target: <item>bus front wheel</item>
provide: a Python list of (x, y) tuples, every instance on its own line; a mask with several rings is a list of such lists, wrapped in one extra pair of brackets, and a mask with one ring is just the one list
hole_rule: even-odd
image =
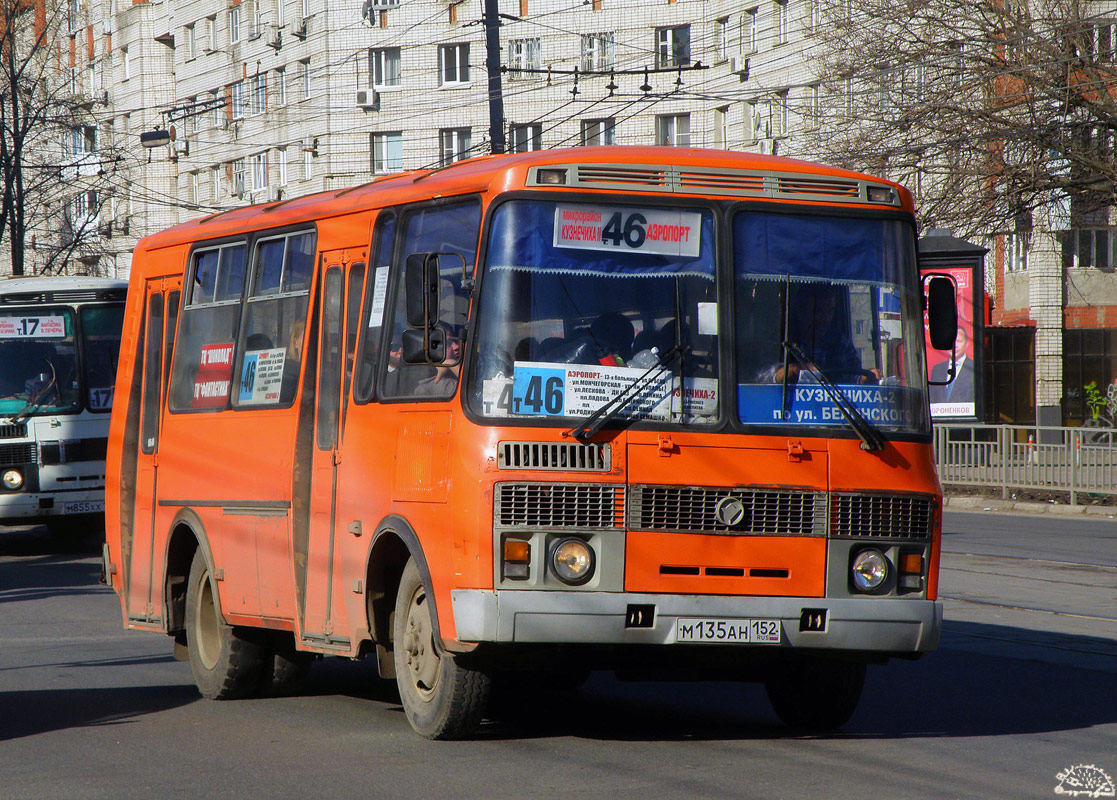
[(865, 663), (818, 658), (811, 656), (800, 655), (780, 664), (780, 668), (766, 679), (765, 687), (770, 702), (777, 715), (789, 728), (811, 732), (823, 732), (837, 729), (848, 721), (854, 712), (861, 696), (866, 670)]
[(393, 646), (396, 676), (401, 702), (408, 720), (416, 732), (427, 739), (450, 739), (463, 738), (473, 733), (481, 722), (491, 686), (491, 679), (487, 672), (463, 664), (460, 657), (440, 649), (434, 633), (431, 603), (415, 562), (412, 558), (404, 569), (397, 595), (393, 624)]
[(187, 635), (189, 661), (196, 684), (202, 696), (208, 699), (234, 699), (253, 696), (258, 693), (260, 678), (267, 649), (261, 632), (227, 625), (221, 617), (218, 601), (204, 556), (199, 550), (194, 556), (188, 580), (185, 623)]

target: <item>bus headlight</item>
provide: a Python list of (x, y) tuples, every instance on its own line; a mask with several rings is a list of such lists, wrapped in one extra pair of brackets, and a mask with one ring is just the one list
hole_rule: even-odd
[(593, 576), (595, 565), (595, 558), (594, 551), (588, 543), (581, 539), (572, 537), (559, 540), (552, 548), (549, 560), (552, 572), (563, 582), (569, 585), (581, 585), (587, 582)]
[(854, 558), (851, 569), (851, 575), (854, 586), (857, 590), (864, 592), (874, 591), (882, 585), (888, 576), (889, 572), (889, 564), (883, 553), (879, 550), (870, 548), (860, 551)]
[(16, 469), (9, 469), (4, 471), (2, 478), (3, 484), (5, 488), (12, 491), (18, 490), (24, 485), (24, 478), (21, 472)]

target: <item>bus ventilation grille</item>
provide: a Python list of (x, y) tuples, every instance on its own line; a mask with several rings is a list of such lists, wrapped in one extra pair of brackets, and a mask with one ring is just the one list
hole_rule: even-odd
[(844, 537), (898, 539), (929, 539), (932, 533), (933, 517), (933, 499), (925, 496), (846, 494), (836, 494), (831, 497), (830, 533), (831, 537)]
[(497, 525), (501, 527), (564, 528), (623, 528), (624, 485), (508, 483), (497, 484), (495, 515)]
[[(871, 199), (868, 190), (870, 186), (885, 186), (858, 179), (829, 176), (818, 176), (802, 173), (693, 166), (653, 165), (577, 164), (569, 172), (569, 186), (585, 188), (624, 188), (656, 192), (825, 201), (839, 200), (844, 202), (899, 206), (901, 200), (896, 192), (877, 193)], [(528, 185), (543, 185), (534, 171), (528, 181)]]
[(0, 445), (0, 466), (7, 466), (23, 464), (31, 464), (36, 463), (36, 447), (34, 443), (23, 443), (19, 444), (14, 444)]
[(498, 446), (498, 469), (585, 471), (590, 472), (607, 472), (611, 470), (611, 449), (605, 444), (558, 443), (550, 442), (500, 442)]
[[(629, 503), (629, 529), (636, 530), (736, 535), (758, 534), (769, 535), (824, 536), (826, 531), (826, 496), (820, 493), (788, 491), (784, 490), (711, 488), (679, 486), (644, 486), (632, 486)], [(722, 502), (731, 498), (739, 502), (731, 504), (734, 510)], [(719, 504), (723, 509), (719, 515)]]
[(26, 438), (27, 434), (27, 427), (25, 423), (19, 423), (15, 424), (0, 424), (0, 439), (22, 438)]

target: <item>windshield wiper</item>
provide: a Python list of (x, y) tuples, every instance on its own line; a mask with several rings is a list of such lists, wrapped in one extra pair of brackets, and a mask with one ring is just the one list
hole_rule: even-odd
[(782, 345), (815, 379), (825, 390), (849, 424), (862, 440), (861, 448), (869, 451), (882, 450), (885, 446), (885, 440), (878, 430), (869, 423), (848, 397), (811, 362), (798, 344), (786, 339)]
[(572, 437), (586, 444), (604, 425), (614, 418), (630, 402), (657, 382), (666, 369), (683, 354), (683, 348), (676, 344), (657, 357), (657, 361), (616, 396), (603, 404), (572, 429), (563, 433), (563, 437)]
[(57, 375), (53, 363), (48, 359), (44, 359), (51, 370), (51, 378), (35, 395), (31, 397), (23, 408), (10, 417), (11, 424), (18, 424), (28, 417), (38, 409), (49, 392), (57, 384)]

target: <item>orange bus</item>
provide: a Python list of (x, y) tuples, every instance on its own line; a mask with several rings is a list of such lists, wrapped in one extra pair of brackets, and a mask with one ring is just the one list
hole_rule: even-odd
[(803, 162), (748, 154), (667, 148), (602, 147), (482, 157), (441, 169), (390, 175), (361, 186), (215, 214), (143, 239), (135, 249), (110, 437), (105, 575), (121, 599), (125, 626), (168, 633), (207, 699), (296, 691), (314, 656), (376, 657), (380, 676), (395, 679), (409, 723), (426, 738), (465, 737), (477, 728), (493, 685), (567, 686), (594, 669), (763, 681), (777, 714), (793, 727), (826, 728), (845, 723), (858, 702), (867, 663), (918, 656), (936, 647), (943, 615), (937, 587), (942, 498), (932, 456), (923, 337), (925, 311), (939, 342), (953, 342), (953, 302), (919, 283), (912, 196), (895, 183)]

